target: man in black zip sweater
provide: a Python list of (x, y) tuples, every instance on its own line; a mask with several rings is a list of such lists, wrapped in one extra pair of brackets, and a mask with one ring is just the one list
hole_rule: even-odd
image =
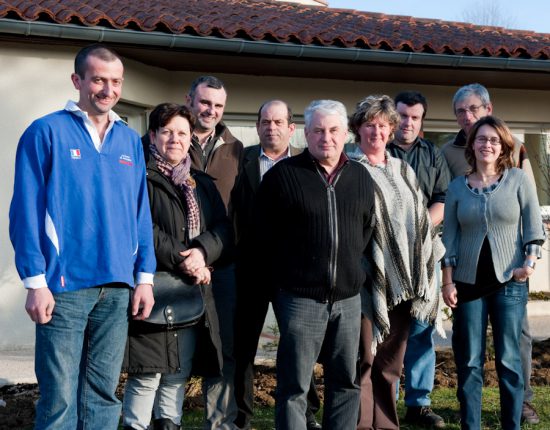
[[(361, 260), (370, 239), (374, 199), (372, 179), (365, 168), (358, 163), (348, 160), (342, 151), (348, 136), (347, 113), (342, 103), (328, 100), (313, 101), (305, 111), (305, 132), (308, 148), (300, 155), (281, 161), (265, 175), (257, 194), (255, 237), (257, 251), (251, 265), (251, 276), (255, 276), (259, 287), (270, 288), (274, 294), (273, 304), (280, 331), (280, 340), (277, 358), (276, 424), (278, 430), (306, 430), (306, 398), (309, 388), (313, 367), (320, 353), (325, 373), (325, 400), (323, 428), (349, 430), (356, 428), (359, 404), (360, 389), (356, 382), (356, 370), (361, 314), (360, 290), (366, 279)], [(261, 272), (253, 268), (263, 267)]]

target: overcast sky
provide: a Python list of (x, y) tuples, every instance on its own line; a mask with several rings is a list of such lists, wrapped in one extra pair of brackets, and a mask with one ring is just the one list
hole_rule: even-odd
[[(475, 5), (483, 4), (483, 0), (477, 1), (469, 0), (459, 1), (429, 0), (328, 0), (329, 7), (334, 8), (355, 9), (390, 14), (439, 19), (453, 21), (464, 21), (463, 15), (466, 10), (475, 8)], [(524, 30), (530, 30), (545, 33), (550, 33), (550, 0), (497, 0), (502, 16), (514, 23), (511, 27)]]

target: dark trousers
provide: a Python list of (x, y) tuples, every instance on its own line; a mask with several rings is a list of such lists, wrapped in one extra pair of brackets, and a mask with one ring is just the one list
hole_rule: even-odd
[(361, 398), (358, 430), (385, 429), (399, 429), (399, 423), (396, 405), (396, 386), (401, 375), (411, 319), (410, 312), (410, 302), (406, 302), (397, 306), (389, 312), (390, 333), (382, 343), (378, 345), (376, 355), (372, 353), (371, 348), (373, 337), (373, 321), (363, 316), (361, 322), (360, 357), (360, 372)]
[(275, 297), (273, 305), (280, 331), (280, 339), (277, 354), (277, 381), (275, 415), (275, 429), (280, 430), (306, 430), (307, 397), (315, 364), (321, 354), (324, 370), (325, 396), (322, 427), (328, 430), (355, 430), (359, 411), (360, 387), (357, 381), (357, 365), (361, 320), (361, 301), (359, 295), (332, 302), (321, 302), (300, 296), (280, 289)]
[[(270, 299), (268, 294), (262, 294), (257, 291), (252, 292), (243, 288), (238, 290), (235, 326), (235, 358), (236, 362), (235, 375), (235, 387), (234, 391), (238, 412), (235, 424), (241, 429), (250, 429), (250, 422), (253, 416), (254, 381), (254, 361), (262, 330), (268, 310)], [(320, 401), (312, 375), (310, 389), (307, 396), (307, 403), (306, 418), (307, 422), (315, 421), (315, 414), (320, 408)]]

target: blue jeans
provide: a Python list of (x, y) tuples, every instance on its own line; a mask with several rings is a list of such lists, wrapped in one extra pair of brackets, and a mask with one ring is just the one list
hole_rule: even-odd
[(404, 360), (405, 374), (405, 404), (407, 407), (430, 406), (431, 400), (429, 396), (433, 389), (434, 384), (436, 357), (434, 346), (433, 335), (434, 326), (427, 323), (412, 319), (407, 344)]
[(527, 290), (526, 283), (511, 281), (491, 295), (469, 302), (459, 304), (454, 313), (452, 340), (458, 378), (457, 397), (460, 403), (462, 429), (480, 430), (481, 426), (481, 410), (483, 378), (483, 369), (485, 358), (486, 334), (488, 320), (490, 318), (493, 334), (496, 368), (499, 379), (501, 421), (503, 430), (519, 430), (520, 426), (524, 387), (519, 346), (522, 322), (524, 317), (527, 299)]
[(524, 382), (524, 402), (532, 402), (534, 394), (530, 384), (530, 380), (532, 371), (532, 338), (531, 336), (527, 312), (525, 312), (525, 316), (522, 322), (522, 331), (520, 339), (520, 349)]
[(312, 299), (299, 297), (286, 291), (278, 291), (273, 304), (280, 331), (280, 338), (277, 356), (277, 380), (275, 422), (277, 430), (306, 430), (306, 420), (307, 394), (309, 390), (313, 368), (322, 349), (325, 383), (325, 400), (323, 418), (323, 428), (345, 430), (356, 429), (360, 396), (360, 388), (356, 380), (357, 364), (361, 318), (361, 303), (359, 295), (332, 303), (322, 303)]
[(45, 325), (36, 324), (35, 369), (40, 391), (40, 398), (36, 407), (35, 429), (69, 430), (80, 429), (117, 429), (119, 420), (121, 403), (114, 394), (118, 384), (128, 328), (129, 295), (131, 290), (124, 284), (108, 284), (105, 286), (54, 294), (55, 304), (52, 320)]
[(148, 430), (151, 419), (151, 411), (154, 410), (154, 419), (171, 419), (174, 424), (181, 425), (182, 415), (186, 384), (191, 371), (196, 342), (196, 326), (187, 328), (178, 330), (177, 334), (180, 371), (176, 373), (153, 373), (129, 374), (125, 388), (123, 403), (123, 425), (133, 429)]
[(231, 430), (236, 428), (234, 422), (238, 412), (234, 394), (235, 359), (233, 350), (236, 301), (236, 285), (234, 264), (224, 267), (215, 269), (212, 274), (212, 288), (219, 324), (222, 347), (223, 363), (222, 376), (205, 378), (203, 382), (203, 393), (205, 393), (205, 430)]
[[(410, 407), (430, 406), (431, 402), (430, 395), (433, 389), (435, 374), (436, 356), (434, 346), (433, 334), (434, 326), (414, 319), (411, 322), (404, 360), (405, 378), (405, 406)], [(441, 283), (441, 273), (439, 269), (435, 269), (435, 276), (439, 286)], [(396, 398), (399, 399), (399, 383), (397, 386)]]

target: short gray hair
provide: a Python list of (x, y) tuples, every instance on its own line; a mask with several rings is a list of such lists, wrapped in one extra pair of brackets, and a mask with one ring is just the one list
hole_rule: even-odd
[(452, 108), (454, 113), (456, 104), (457, 103), (470, 96), (477, 96), (481, 101), (484, 106), (488, 106), (491, 102), (488, 90), (482, 85), (478, 83), (474, 83), (472, 84), (466, 85), (460, 88), (455, 94), (452, 101)]
[(305, 128), (308, 129), (310, 127), (313, 115), (318, 112), (327, 115), (335, 115), (339, 116), (343, 127), (346, 131), (348, 127), (348, 120), (347, 111), (343, 103), (338, 101), (330, 100), (316, 100), (311, 102), (309, 106), (305, 109), (304, 114)]

